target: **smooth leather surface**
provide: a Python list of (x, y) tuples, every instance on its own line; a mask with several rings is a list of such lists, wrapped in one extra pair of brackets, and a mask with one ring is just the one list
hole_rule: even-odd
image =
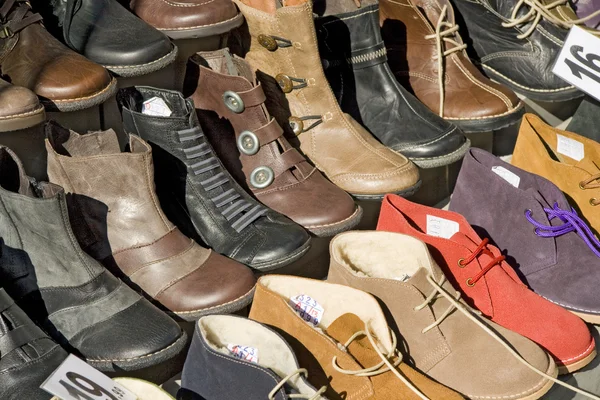
[(238, 12), (234, 4), (229, 0), (130, 0), (130, 6), (133, 12), (151, 25), (160, 30), (181, 30), (206, 27), (230, 20), (237, 16)]
[(67, 357), (67, 353), (34, 324), (29, 318), (13, 301), (4, 290), (0, 288), (0, 347), (14, 343), (24, 343), (0, 354), (0, 398), (9, 400), (14, 399), (43, 400), (49, 400), (51, 395), (39, 388), (48, 377)]
[[(0, 278), (5, 288), (34, 321), (45, 329), (57, 341), (67, 348), (79, 353), (86, 361), (115, 360), (116, 364), (144, 356), (152, 366), (152, 355), (171, 345), (182, 337), (182, 332), (176, 323), (113, 276), (80, 248), (70, 224), (65, 193), (61, 187), (45, 183), (32, 184), (24, 173), (22, 166), (14, 154), (5, 148), (0, 148), (0, 200), (3, 206), (0, 215), (0, 234), (4, 241), (0, 263)], [(61, 316), (74, 310), (78, 312), (65, 320)], [(93, 307), (99, 302), (105, 306), (100, 310)], [(153, 332), (153, 338), (149, 341), (146, 331)]]
[[(225, 106), (222, 95), (228, 90), (240, 93), (256, 90), (262, 92), (262, 87), (257, 86), (254, 74), (248, 64), (240, 58), (233, 59), (240, 65), (238, 72), (227, 50), (213, 53), (199, 53), (191, 58), (188, 71), (195, 66), (199, 78), (190, 89), (195, 91), (191, 97), (201, 120), (205, 121), (212, 116), (219, 129), (206, 129), (205, 131), (215, 150), (230, 172), (262, 202), (269, 207), (281, 213), (307, 229), (317, 229), (342, 222), (352, 216), (356, 211), (356, 205), (349, 195), (330, 182), (295, 149), (290, 144), (283, 134), (283, 130), (269, 114), (263, 103), (255, 106), (247, 106), (242, 113), (236, 114)], [(255, 155), (247, 155), (238, 150), (236, 141), (243, 131), (260, 132), (268, 125), (268, 129), (279, 132), (279, 136), (262, 141), (259, 136), (260, 148)], [(281, 171), (270, 185), (262, 189), (253, 186), (250, 179), (252, 171), (259, 166), (267, 166), (275, 170)], [(235, 70), (221, 72), (202, 66), (203, 58), (226, 65), (231, 64)], [(243, 71), (247, 71), (251, 74), (247, 79)], [(287, 161), (289, 156), (298, 162)]]
[[(440, 93), (438, 71), (438, 52), (435, 38), (425, 38), (435, 33), (443, 6), (447, 7), (447, 16), (443, 21), (455, 26), (454, 10), (450, 2), (446, 0), (382, 0), (380, 4), (380, 20), (382, 27), (382, 33), (388, 52), (389, 65), (396, 78), (433, 112), (439, 115), (440, 109)], [(515, 111), (520, 102), (516, 95), (509, 89), (488, 79), (473, 65), (464, 51), (459, 51), (443, 57), (444, 75), (444, 108), (443, 117), (458, 123), (462, 120), (496, 118)], [(445, 37), (459, 44), (463, 43), (459, 33)], [(450, 50), (457, 45), (442, 41), (442, 52)], [(442, 29), (448, 29), (445, 25)]]
[[(525, 218), (525, 211), (530, 210), (534, 219), (545, 225), (563, 224), (555, 218), (551, 223), (543, 207), (550, 208), (557, 204), (561, 209), (570, 210), (570, 205), (560, 189), (544, 178), (511, 165), (483, 150), (471, 149), (465, 158), (450, 205), (450, 209), (463, 215), (481, 237), (489, 237), (494, 245), (507, 252), (511, 257), (507, 260), (528, 286), (538, 294), (566, 309), (592, 315), (600, 315), (600, 300), (594, 292), (599, 280), (598, 271), (600, 260), (588, 247), (580, 236), (574, 231), (554, 238), (537, 236), (534, 232), (534, 226)], [(520, 177), (519, 188), (515, 187), (490, 170), (497, 165)]]
[[(154, 187), (154, 169), (150, 146), (138, 137), (130, 136), (131, 153), (120, 151), (116, 135), (113, 131), (96, 132), (81, 136), (54, 123), (47, 126), (48, 173), (52, 181), (64, 185), (66, 191), (72, 193), (70, 207), (78, 212), (73, 216), (91, 231), (93, 238), (84, 248), (113, 271), (125, 277), (155, 300), (173, 312), (187, 314), (218, 306), (239, 299), (251, 291), (255, 282), (251, 270), (236, 262), (225, 263), (210, 250), (202, 247), (182, 234), (168, 219), (160, 207)], [(129, 255), (123, 256), (129, 250)]]
[[(321, 3), (316, 3), (314, 7), (317, 13), (324, 13), (315, 22), (319, 44), (319, 53), (324, 61), (326, 77), (343, 111), (349, 114), (364, 126), (385, 145), (411, 158), (434, 158), (454, 152), (466, 143), (466, 139), (457, 127), (432, 112), (398, 83), (390, 71), (385, 55), (375, 56), (385, 51), (379, 23), (379, 6), (374, 4), (344, 13), (333, 13), (326, 8), (323, 12)], [(364, 57), (370, 60), (351, 64), (345, 61), (354, 57), (359, 58)], [(338, 0), (324, 0), (325, 7), (332, 3), (337, 6)]]
[(0, 109), (0, 118), (3, 118), (20, 115), (35, 111), (35, 110), (40, 108), (40, 104), (38, 98), (32, 91), (22, 87), (11, 85), (7, 82), (1, 79), (0, 80), (0, 103), (2, 106)]
[[(403, 156), (394, 152), (380, 143), (350, 116), (342, 112), (330, 88), (322, 68), (315, 32), (311, 2), (303, 2), (275, 9), (275, 0), (262, 0), (253, 6), (234, 0), (247, 20), (250, 37), (250, 46), (245, 58), (256, 69), (268, 99), (267, 107), (292, 139), (296, 136), (291, 130), (288, 120), (290, 116), (303, 117), (311, 116), (324, 119), (322, 123), (296, 137), (302, 151), (334, 184), (351, 193), (365, 196), (404, 191), (417, 185), (419, 178), (417, 167)], [(273, 78), (280, 73), (307, 80), (309, 86), (284, 95)], [(269, 51), (259, 43), (258, 38), (260, 34), (284, 38), (292, 42), (292, 46)], [(306, 125), (312, 124), (315, 120), (309, 120)], [(294, 30), (286, 29), (294, 25)], [(296, 145), (296, 140), (291, 142)]]
[[(506, 78), (502, 81), (516, 92), (527, 94), (527, 90), (534, 92), (539, 96), (550, 96), (555, 98), (573, 91), (573, 87), (552, 73), (553, 63), (561, 49), (567, 34), (567, 30), (557, 27), (543, 18), (530, 36), (522, 40), (516, 37), (530, 28), (531, 22), (514, 28), (504, 28), (501, 24), (509, 19), (518, 0), (454, 0), (453, 4), (462, 30), (462, 36), (470, 46), (470, 56), (483, 66), (484, 72), (493, 78), (500, 74)], [(522, 7), (519, 17), (529, 11), (527, 7)], [(569, 97), (578, 97), (577, 92)], [(496, 71), (496, 76), (492, 75)]]
[[(481, 238), (461, 215), (451, 212), (420, 205), (390, 194), (384, 200), (378, 224), (378, 230), (403, 233), (415, 237), (428, 245), (435, 260), (453, 286), (459, 289), (466, 302), (482, 312), (484, 316), (501, 326), (526, 337), (540, 345), (560, 364), (574, 364), (589, 356), (595, 349), (595, 344), (588, 328), (580, 318), (532, 292), (523, 283), (513, 268), (505, 261), (499, 262), (471, 287), (467, 283), (468, 279), (474, 277), (501, 255), (500, 250), (489, 243), (470, 263), (463, 266), (459, 265), (459, 260), (467, 260), (482, 242)], [(460, 230), (449, 238), (438, 237), (427, 233), (427, 223), (428, 215), (457, 223)]]
[[(254, 206), (259, 204), (239, 186), (220, 163), (218, 168), (196, 175), (191, 166), (198, 161), (186, 158), (184, 148), (192, 146), (181, 142), (177, 135), (177, 131), (197, 127), (201, 129), (192, 102), (184, 99), (179, 92), (143, 87), (136, 87), (121, 91), (119, 100), (123, 107), (123, 119), (126, 132), (138, 134), (150, 142), (156, 155), (156, 182), (162, 203), (169, 215), (187, 235), (197, 237), (217, 252), (255, 268), (282, 264), (309, 241), (309, 235), (305, 230), (285, 217), (273, 211), (269, 211), (238, 233), (232, 226), (233, 221), (228, 221), (211, 198), (226, 192), (223, 187), (207, 191), (199, 183), (220, 173), (229, 179), (227, 190), (231, 189), (243, 199)], [(162, 98), (174, 113), (168, 118), (156, 117), (141, 113), (142, 101), (155, 96)], [(209, 152), (216, 157), (205, 137), (199, 137), (193, 146), (205, 144)]]

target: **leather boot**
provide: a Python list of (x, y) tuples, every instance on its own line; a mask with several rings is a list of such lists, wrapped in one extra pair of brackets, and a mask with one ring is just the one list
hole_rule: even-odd
[(449, 209), (463, 215), (482, 238), (486, 237), (498, 248), (510, 255), (508, 261), (522, 279), (534, 292), (570, 311), (590, 323), (600, 323), (600, 300), (596, 289), (600, 284), (600, 244), (586, 224), (571, 207), (561, 190), (545, 178), (525, 171), (507, 163), (489, 153), (479, 149), (471, 149), (464, 159)]
[(475, 64), (481, 67), (489, 78), (506, 86), (515, 92), (535, 101), (560, 102), (582, 97), (584, 93), (552, 73), (555, 61), (563, 47), (568, 31), (549, 20), (541, 10), (536, 9), (538, 0), (531, 7), (528, 2), (517, 0), (453, 0), (458, 24), (462, 27), (461, 36), (470, 44), (468, 51)]
[(116, 92), (116, 82), (103, 67), (70, 50), (48, 33), (42, 24), (42, 17), (38, 14), (34, 14), (30, 9), (29, 3), (23, 0), (0, 0), (0, 63), (2, 75), (12, 84), (33, 90), (41, 99), (44, 106), (50, 111), (75, 111), (91, 107), (103, 103)]
[(2, 351), (0, 359), (0, 398), (7, 400), (16, 399), (39, 400), (48, 400), (52, 396), (39, 388), (48, 377), (67, 357), (67, 353), (57, 344), (53, 341), (38, 327), (30, 319), (14, 302), (4, 289), (0, 289), (0, 347)]
[[(278, 7), (278, 0), (261, 0), (249, 1), (234, 0), (247, 20), (249, 32), (249, 50), (245, 57), (252, 67), (259, 70), (258, 75), (267, 96), (267, 109), (285, 130), (293, 145), (298, 145), (307, 158), (335, 184), (358, 198), (369, 199), (381, 199), (385, 193), (392, 192), (408, 196), (416, 191), (420, 184), (418, 168), (404, 156), (391, 150), (380, 143), (350, 116), (342, 112), (325, 77), (319, 55), (313, 19), (311, 1), (303, 0)], [(286, 29), (292, 25), (294, 29)]]
[[(185, 87), (191, 91), (198, 116), (206, 128), (205, 132), (213, 147), (230, 172), (242, 186), (251, 190), (257, 199), (272, 209), (285, 215), (317, 236), (333, 236), (337, 233), (350, 229), (358, 224), (362, 215), (362, 209), (356, 205), (348, 194), (330, 182), (295, 149), (287, 141), (280, 126), (268, 113), (264, 104), (265, 95), (251, 68), (243, 59), (231, 56), (227, 49), (214, 52), (198, 53), (189, 59), (187, 75), (189, 79)], [(222, 99), (225, 92), (244, 97), (244, 109), (241, 113), (228, 108)], [(267, 183), (256, 182), (256, 171), (266, 170), (273, 177)], [(250, 103), (254, 98), (258, 104)]]
[(199, 38), (220, 35), (240, 26), (244, 21), (243, 17), (239, 12), (231, 0), (213, 0), (209, 1), (199, 0), (177, 0), (173, 1), (153, 0), (129, 0), (131, 10), (139, 17), (160, 31), (174, 39), (182, 39)]
[[(597, 20), (600, 15), (600, 10), (597, 4), (595, 9), (586, 15), (578, 16), (572, 6), (573, 3), (569, 1), (559, 2), (548, 0), (539, 0), (541, 7), (545, 8), (552, 20), (556, 25), (564, 27), (566, 29), (570, 29), (574, 26), (578, 26), (586, 30), (590, 33), (600, 36), (600, 30), (596, 27), (594, 27), (593, 22)], [(583, 0), (577, 3), (584, 3)], [(590, 25), (586, 23), (590, 21)]]
[[(196, 116), (193, 101), (184, 99), (180, 92), (146, 87), (124, 89), (119, 94), (125, 131), (141, 136), (151, 144), (156, 154), (156, 173), (157, 190), (168, 215), (189, 236), (196, 238), (218, 252), (260, 271), (270, 271), (287, 265), (303, 256), (310, 248), (310, 236), (304, 229), (287, 218), (269, 209), (255, 200), (238, 185), (222, 164), (206, 138)], [(147, 105), (153, 102), (162, 102), (168, 114), (153, 113)], [(259, 185), (268, 182), (270, 176), (267, 171), (261, 170), (254, 176)]]
[(0, 103), (2, 106), (0, 109), (0, 132), (12, 131), (16, 130), (25, 129), (45, 122), (45, 112), (44, 108), (40, 103), (36, 95), (31, 91), (25, 88), (11, 85), (0, 78)]
[[(0, 236), (4, 241), (0, 266), (0, 282), (21, 308), (54, 339), (70, 352), (76, 354), (100, 371), (133, 371), (160, 364), (177, 356), (186, 345), (186, 336), (175, 322), (110, 273), (81, 249), (71, 228), (64, 190), (59, 186), (43, 182), (39, 183), (26, 176), (20, 162), (9, 149), (0, 146)], [(83, 221), (76, 221), (81, 231)], [(87, 231), (88, 237), (94, 233)]]
[(177, 49), (168, 38), (128, 11), (115, 0), (32, 0), (33, 8), (42, 15), (46, 27), (53, 35), (75, 51), (89, 59), (105, 67), (117, 76), (126, 77), (145, 75), (163, 68), (174, 61), (177, 55)]
[(524, 112), (523, 104), (511, 89), (487, 79), (472, 63), (465, 52), (466, 46), (458, 32), (452, 5), (448, 0), (382, 0), (380, 4), (381, 12), (380, 18), (383, 37), (388, 54), (390, 68), (399, 82), (435, 113), (458, 126), (465, 132), (480, 132), (497, 130), (519, 122)]
[(50, 122), (47, 126), (48, 173), (51, 181), (63, 184), (66, 191), (71, 193), (69, 206), (75, 210), (72, 216), (73, 223), (84, 227), (88, 235), (77, 234), (84, 250), (165, 309), (173, 316), (185, 320), (196, 320), (202, 315), (233, 312), (245, 307), (251, 300), (256, 279), (248, 268), (201, 246), (181, 233), (167, 218), (160, 207), (154, 188), (152, 155), (150, 145), (132, 134), (129, 142), (130, 152), (121, 152), (115, 132), (111, 130), (80, 135)]
[(436, 115), (403, 88), (394, 78), (387, 64), (386, 50), (382, 39), (379, 23), (379, 6), (375, 0), (369, 0), (363, 3), (359, 9), (354, 2), (346, 0), (321, 0), (314, 3), (313, 10), (319, 17), (315, 19), (320, 54), (325, 68), (325, 74), (342, 110), (350, 115), (367, 129), (382, 143), (393, 150), (402, 153), (421, 168), (433, 168), (453, 163), (461, 159), (469, 147), (470, 143), (455, 125)]

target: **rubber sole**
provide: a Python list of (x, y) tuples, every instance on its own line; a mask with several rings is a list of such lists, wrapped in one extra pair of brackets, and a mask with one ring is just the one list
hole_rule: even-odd
[(549, 102), (561, 102), (583, 97), (584, 93), (574, 87), (570, 87), (555, 89), (540, 89), (530, 88), (513, 81), (507, 77), (490, 67), (482, 63), (482, 66), (486, 73), (491, 79), (508, 87), (515, 92), (521, 94), (534, 101)]
[(102, 104), (115, 94), (117, 90), (117, 81), (114, 77), (108, 86), (98, 92), (88, 96), (73, 99), (55, 100), (40, 98), (41, 102), (47, 111), (52, 111), (69, 112), (82, 110)]
[(7, 132), (19, 130), (29, 128), (41, 124), (45, 122), (46, 116), (44, 107), (41, 104), (38, 108), (32, 111), (25, 113), (7, 116), (5, 117), (0, 117), (0, 132)]
[(162, 364), (163, 363), (177, 356), (185, 348), (187, 341), (187, 334), (181, 330), (182, 334), (180, 338), (170, 345), (154, 353), (129, 359), (107, 360), (94, 360), (90, 359), (84, 360), (89, 364), (95, 368), (103, 372), (112, 372), (135, 371)]
[(458, 119), (444, 118), (447, 120), (458, 126), (464, 133), (476, 133), (494, 131), (519, 123), (525, 113), (525, 105), (521, 100), (518, 105), (511, 111), (499, 116), (484, 117), (476, 119)]
[(471, 141), (467, 138), (465, 143), (460, 147), (456, 150), (449, 154), (437, 157), (425, 158), (409, 158), (414, 164), (423, 169), (427, 169), (439, 167), (449, 165), (462, 159), (471, 146)]
[(167, 311), (167, 314), (176, 320), (196, 321), (203, 316), (217, 314), (229, 314), (240, 310), (249, 305), (253, 299), (255, 288), (254, 286), (250, 291), (237, 299), (227, 303), (218, 306), (186, 312), (175, 312)]
[(151, 62), (145, 64), (128, 66), (103, 66), (115, 75), (121, 77), (133, 77), (146, 75), (164, 68), (175, 61), (178, 53), (178, 49), (174, 44), (171, 52), (160, 58)]
[[(398, 195), (402, 197), (408, 197), (412, 195), (418, 191), (421, 186), (422, 182), (419, 178), (419, 181), (414, 185), (406, 189), (401, 191), (391, 192), (390, 193)], [(382, 200), (387, 193), (383, 194), (372, 195), (354, 194), (350, 193), (352, 197), (353, 197), (359, 200)]]
[(356, 206), (356, 208), (353, 214), (341, 221), (335, 223), (313, 227), (309, 226), (305, 226), (305, 229), (315, 236), (318, 237), (332, 237), (339, 233), (344, 232), (353, 228), (359, 224), (362, 218), (363, 212), (362, 208), (360, 206)]
[(184, 39), (201, 38), (223, 34), (228, 32), (242, 25), (244, 19), (242, 14), (238, 13), (236, 16), (228, 20), (223, 21), (214, 24), (187, 28), (173, 29), (158, 29), (163, 33), (173, 39)]
[(593, 324), (598, 325), (600, 324), (600, 315), (596, 314), (589, 314), (578, 312), (568, 309), (567, 310), (576, 315), (586, 322)]
[[(510, 398), (513, 400), (536, 400), (541, 398), (545, 394), (550, 391), (554, 384), (554, 381), (548, 380), (539, 390), (534, 393), (528, 395), (524, 397), (514, 398)], [(555, 364), (553, 359), (548, 355), (551, 364), (549, 368), (546, 372), (546, 374), (551, 376), (555, 378), (558, 376), (558, 369)]]
[(306, 254), (309, 250), (311, 245), (311, 239), (309, 238), (303, 245), (294, 252), (289, 254), (288, 256), (283, 259), (272, 262), (267, 263), (247, 265), (251, 268), (260, 272), (266, 272), (275, 270), (286, 266), (296, 261)]
[(575, 372), (583, 368), (589, 364), (594, 360), (597, 354), (595, 347), (592, 352), (586, 357), (575, 362), (570, 364), (566, 364), (558, 365), (558, 375), (563, 375)]

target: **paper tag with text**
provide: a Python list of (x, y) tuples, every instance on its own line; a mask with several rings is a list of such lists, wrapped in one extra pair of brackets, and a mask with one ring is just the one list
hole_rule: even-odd
[(47, 392), (63, 400), (138, 400), (137, 396), (124, 387), (75, 356), (70, 354), (65, 361), (52, 373), (40, 387)]
[(250, 362), (254, 363), (258, 363), (258, 349), (249, 346), (245, 346), (236, 344), (227, 344), (227, 348), (234, 357)]
[(171, 116), (172, 112), (163, 99), (158, 97), (153, 97), (143, 102), (142, 109), (142, 113), (148, 115), (155, 116), (159, 116), (166, 117)]
[(507, 169), (503, 167), (499, 166), (496, 166), (492, 167), (492, 172), (493, 172), (501, 177), (513, 186), (517, 188), (519, 187), (520, 181), (520, 177)]
[(458, 223), (454, 221), (430, 215), (427, 215), (427, 234), (430, 235), (447, 239), (451, 238), (455, 233), (459, 232), (460, 228)]
[(299, 315), (307, 322), (315, 326), (319, 325), (322, 318), (324, 312), (324, 308), (314, 299), (309, 296), (301, 294), (293, 297), (290, 300), (290, 304)]
[(573, 26), (570, 31), (560, 53), (555, 62), (553, 69), (553, 73), (574, 86), (595, 98), (600, 100), (600, 38), (577, 26)]
[(557, 149), (558, 153), (565, 155), (575, 160), (580, 161), (584, 158), (585, 154), (584, 149), (584, 144), (576, 140), (557, 134)]

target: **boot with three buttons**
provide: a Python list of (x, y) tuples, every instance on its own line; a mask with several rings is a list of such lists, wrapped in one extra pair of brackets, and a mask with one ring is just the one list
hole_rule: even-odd
[(304, 0), (279, 4), (279, 0), (244, 1), (234, 0), (247, 20), (250, 38), (241, 37), (242, 45), (245, 59), (255, 68), (267, 97), (266, 105), (269, 111), (285, 130), (292, 144), (300, 149), (309, 160), (335, 184), (357, 198), (368, 199), (380, 199), (387, 193), (409, 195), (415, 192), (420, 185), (418, 168), (404, 156), (383, 145), (354, 119), (340, 108), (325, 76), (320, 58), (313, 19), (312, 2)]
[[(150, 143), (155, 154), (157, 190), (166, 214), (187, 234), (206, 244), (217, 252), (260, 271), (271, 271), (287, 265), (303, 256), (310, 248), (310, 235), (299, 225), (255, 200), (239, 186), (223, 165), (209, 143), (197, 118), (193, 102), (185, 99), (179, 92), (147, 87), (134, 87), (121, 90), (119, 94), (125, 132), (139, 135)], [(269, 181), (270, 175), (266, 169), (256, 171), (254, 179), (260, 185)], [(231, 107), (236, 99), (232, 97)]]
[[(190, 89), (199, 119), (205, 128), (205, 132), (219, 157), (239, 183), (252, 191), (255, 197), (270, 208), (285, 215), (317, 236), (333, 236), (337, 233), (350, 229), (358, 224), (362, 215), (362, 210), (347, 193), (330, 182), (295, 149), (287, 141), (279, 124), (268, 113), (264, 104), (266, 97), (251, 68), (243, 59), (233, 56), (226, 50), (196, 54), (190, 60), (187, 74), (190, 79), (185, 86)], [(224, 100), (234, 96), (242, 107), (232, 108), (230, 103)], [(258, 182), (257, 178), (261, 176), (263, 171), (269, 178), (264, 182)]]

